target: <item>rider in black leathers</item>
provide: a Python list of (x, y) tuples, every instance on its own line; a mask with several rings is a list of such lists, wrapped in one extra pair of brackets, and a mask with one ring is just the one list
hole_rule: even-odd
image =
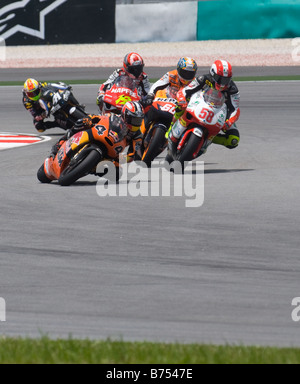
[[(60, 90), (71, 90), (71, 87), (63, 83), (47, 83), (45, 82), (41, 83), (33, 79), (28, 79), (24, 85), (22, 102), (26, 110), (30, 112), (33, 117), (33, 122), (37, 131), (41, 133), (49, 129), (58, 127), (67, 130), (72, 128), (75, 123), (59, 114), (55, 114), (54, 121), (43, 121), (50, 116), (50, 110), (52, 102), (52, 98), (55, 93)], [(77, 100), (74, 97), (74, 103), (79, 104)]]

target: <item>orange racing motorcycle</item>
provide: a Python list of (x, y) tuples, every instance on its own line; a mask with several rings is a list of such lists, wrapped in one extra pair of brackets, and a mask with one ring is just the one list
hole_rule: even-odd
[(118, 163), (119, 156), (124, 150), (127, 144), (126, 141), (127, 128), (121, 118), (117, 116), (108, 114), (104, 116), (99, 116), (99, 122), (89, 129), (84, 131), (79, 132), (63, 143), (55, 158), (47, 158), (39, 170), (37, 175), (38, 179), (41, 183), (50, 183), (56, 179), (61, 186), (68, 186), (74, 183), (81, 178), (91, 174), (97, 175), (96, 170), (97, 165), (102, 161), (107, 160)]
[(177, 88), (170, 86), (163, 90), (159, 90), (156, 95), (152, 105), (147, 112), (145, 120), (145, 124), (143, 124), (141, 130), (143, 134), (143, 148), (144, 150), (142, 160), (150, 168), (152, 161), (166, 149), (168, 142), (166, 138), (166, 134), (168, 131), (176, 111), (177, 101), (176, 99), (178, 90)]

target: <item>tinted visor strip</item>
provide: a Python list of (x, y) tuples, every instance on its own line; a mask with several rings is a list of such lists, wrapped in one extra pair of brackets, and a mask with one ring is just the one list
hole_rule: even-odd
[(143, 119), (144, 118), (138, 117), (130, 117), (129, 122), (128, 120), (128, 124), (132, 125), (138, 127), (136, 126), (141, 126)]
[(220, 76), (219, 75), (215, 75), (214, 78), (217, 83), (217, 84), (224, 85), (228, 85), (230, 83), (231, 79), (232, 78)]
[(186, 80), (193, 80), (195, 76), (195, 72), (194, 71), (190, 71), (181, 69), (179, 73), (182, 78)]

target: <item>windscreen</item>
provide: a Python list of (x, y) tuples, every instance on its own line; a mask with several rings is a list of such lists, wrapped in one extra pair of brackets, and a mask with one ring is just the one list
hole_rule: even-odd
[(117, 78), (114, 84), (118, 87), (127, 88), (133, 91), (134, 91), (137, 89), (138, 85), (136, 80), (129, 78), (131, 77), (125, 76), (121, 76)]
[(214, 89), (209, 88), (204, 92), (204, 96), (203, 96), (206, 103), (213, 107), (220, 108), (224, 105), (225, 101), (225, 97), (223, 93)]

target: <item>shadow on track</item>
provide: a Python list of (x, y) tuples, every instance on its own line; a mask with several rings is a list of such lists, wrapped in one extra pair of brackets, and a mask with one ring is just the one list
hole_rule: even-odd
[[(204, 173), (205, 174), (215, 174), (230, 173), (247, 172), (252, 172), (256, 170), (254, 169), (213, 169), (209, 170), (205, 170)], [(191, 172), (194, 174), (196, 174), (196, 171)]]

